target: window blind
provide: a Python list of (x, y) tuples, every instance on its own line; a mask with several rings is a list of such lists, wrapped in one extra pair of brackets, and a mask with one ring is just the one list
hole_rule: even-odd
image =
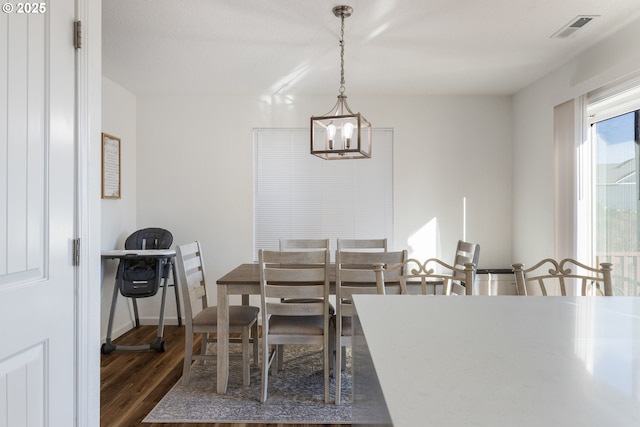
[(389, 238), (389, 248), (393, 248), (393, 129), (380, 128), (373, 131), (373, 147), (371, 159), (335, 161), (324, 160), (310, 154), (309, 129), (254, 129), (254, 261), (259, 249), (279, 249), (279, 238), (329, 238), (334, 252), (336, 238)]

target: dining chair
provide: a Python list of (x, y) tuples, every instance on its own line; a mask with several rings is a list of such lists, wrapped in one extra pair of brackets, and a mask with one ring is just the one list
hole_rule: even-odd
[[(458, 240), (453, 265), (456, 269), (456, 274), (462, 279), (464, 276), (463, 272), (465, 264), (470, 262), (474, 264), (474, 279), (472, 283), (472, 288), (475, 283), (475, 272), (477, 271), (480, 252), (480, 245), (476, 243), (472, 243), (460, 240)], [(460, 293), (461, 289), (456, 291)], [(458, 286), (457, 282), (454, 286)]]
[[(207, 354), (207, 344), (216, 341), (211, 334), (217, 334), (217, 306), (208, 306), (206, 277), (201, 245), (199, 240), (188, 244), (176, 246), (176, 265), (183, 296), (186, 320), (185, 341), (185, 350), (182, 383), (188, 384), (192, 362), (199, 360), (215, 360), (217, 356)], [(247, 387), (250, 383), (250, 343), (253, 343), (253, 361), (256, 366), (259, 358), (258, 319), (259, 307), (245, 305), (231, 305), (229, 309), (229, 332), (233, 334), (239, 334), (240, 338), (229, 341), (242, 343), (242, 358), (243, 384)], [(199, 355), (193, 353), (193, 342), (194, 334), (202, 334), (202, 343)]]
[(352, 299), (354, 294), (385, 294), (385, 288), (383, 282), (377, 282), (375, 268), (387, 265), (393, 265), (401, 263), (407, 258), (407, 251), (379, 252), (361, 252), (343, 251), (337, 250), (336, 255), (336, 316), (335, 387), (335, 403), (340, 405), (341, 395), (341, 376), (340, 371), (346, 369), (346, 347), (352, 347), (354, 309)]
[[(313, 238), (280, 238), (279, 243), (280, 251), (297, 251), (323, 249), (330, 250), (330, 239), (326, 238), (321, 238), (317, 239)], [(317, 300), (307, 298), (307, 299), (296, 298), (284, 299), (283, 297), (282, 302), (288, 303), (293, 302), (300, 303), (317, 302)], [(278, 359), (277, 364), (281, 367), (283, 363), (284, 349), (282, 345), (278, 345)], [(329, 304), (329, 311), (332, 316), (335, 314), (335, 308), (331, 302)]]
[[(450, 265), (437, 258), (430, 258), (422, 262), (416, 259), (412, 258), (397, 264), (389, 264), (383, 268), (376, 268), (378, 286), (394, 284), (399, 285), (401, 294), (412, 294), (417, 293), (425, 295), (437, 294), (437, 288), (442, 287), (440, 295), (472, 295), (473, 286), (469, 286), (475, 280), (475, 265), (470, 262), (465, 263), (463, 269)], [(421, 289), (417, 292), (413, 290), (417, 288)]]
[[(261, 402), (267, 401), (269, 370), (278, 352), (278, 345), (321, 345), (323, 350), (324, 392), (325, 404), (330, 402), (330, 389), (329, 382), (334, 331), (329, 310), (329, 271), (330, 261), (328, 249), (293, 251), (270, 251), (260, 249), (259, 260), (262, 324), (262, 377)], [(283, 299), (299, 299), (307, 301), (303, 303), (289, 302), (283, 303)], [(276, 362), (276, 370), (281, 370), (283, 366)]]
[[(387, 243), (387, 238), (373, 239), (347, 239), (337, 238), (337, 248), (336, 252), (341, 251), (373, 252), (385, 252), (388, 250)], [(363, 268), (370, 268), (370, 265), (364, 265)], [(355, 268), (357, 266), (351, 266)]]
[(612, 267), (611, 263), (604, 262), (599, 264), (599, 268), (589, 266), (571, 258), (565, 258), (560, 261), (550, 258), (545, 258), (526, 270), (521, 262), (512, 265), (516, 282), (516, 288), (519, 295), (540, 295), (544, 296), (553, 295), (558, 295), (562, 296), (571, 295), (585, 296), (590, 295), (598, 295), (613, 296), (611, 279)]

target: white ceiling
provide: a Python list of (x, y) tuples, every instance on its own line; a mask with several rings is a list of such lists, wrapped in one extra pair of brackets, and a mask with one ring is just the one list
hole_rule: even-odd
[[(345, 64), (346, 94), (511, 94), (540, 78), (582, 51), (640, 16), (640, 0), (269, 0), (103, 0), (103, 75), (136, 94), (295, 95), (337, 94), (340, 80), (339, 44), (340, 20), (331, 13), (334, 6), (346, 3), (354, 8), (354, 14), (345, 20)], [(571, 38), (557, 39), (550, 36), (579, 15), (599, 15)]]

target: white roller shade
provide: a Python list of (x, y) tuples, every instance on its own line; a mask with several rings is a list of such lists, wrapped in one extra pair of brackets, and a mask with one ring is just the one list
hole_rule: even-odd
[(279, 238), (331, 238), (333, 253), (336, 238), (389, 238), (389, 248), (393, 247), (393, 129), (374, 129), (372, 158), (355, 160), (324, 160), (310, 154), (309, 129), (254, 129), (254, 260), (259, 249), (279, 249)]

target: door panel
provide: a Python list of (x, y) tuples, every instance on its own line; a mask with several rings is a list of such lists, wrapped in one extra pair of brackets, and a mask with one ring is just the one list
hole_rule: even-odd
[(0, 297), (0, 418), (0, 425), (57, 426), (74, 426), (75, 378), (75, 273), (71, 254), (75, 220), (75, 54), (72, 35), (75, 5), (73, 0), (46, 3), (46, 12), (36, 14), (1, 13), (0, 18), (0, 63), (7, 65), (0, 68), (0, 150)]

